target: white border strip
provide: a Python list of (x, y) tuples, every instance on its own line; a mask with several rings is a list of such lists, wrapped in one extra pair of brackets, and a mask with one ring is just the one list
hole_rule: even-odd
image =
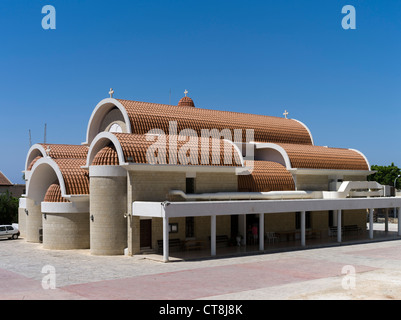
[(65, 202), (41, 202), (41, 212), (44, 213), (89, 213), (89, 202), (85, 203), (86, 204), (80, 203), (78, 205), (74, 203), (70, 202), (71, 203)]
[(114, 134), (107, 132), (101, 132), (94, 138), (89, 148), (86, 162), (85, 167), (87, 167), (91, 166), (96, 154), (110, 142), (112, 142), (116, 149), (118, 155), (119, 163), (120, 165), (124, 165), (128, 163), (125, 162), (124, 154), (120, 143), (116, 136)]
[(123, 116), (126, 125), (127, 133), (132, 133), (131, 124), (128, 114), (125, 108), (118, 100), (111, 98), (107, 98), (100, 101), (96, 106), (91, 115), (90, 119), (88, 123), (86, 138), (86, 142), (81, 143), (85, 145), (91, 144), (93, 140), (99, 132), (98, 132), (100, 124), (106, 115), (108, 111), (115, 107), (119, 109)]
[(312, 144), (313, 145), (314, 145), (314, 141), (310, 130), (309, 129), (304, 123), (300, 121), (295, 119), (290, 119), (293, 120), (301, 124), (301, 125), (305, 127), (305, 128), (308, 132), (309, 133)]
[(354, 151), (360, 154), (365, 160), (368, 166), (368, 170), (371, 171), (371, 167), (369, 162), (365, 155), (361, 152), (358, 150), (354, 149), (350, 149), (348, 150)]

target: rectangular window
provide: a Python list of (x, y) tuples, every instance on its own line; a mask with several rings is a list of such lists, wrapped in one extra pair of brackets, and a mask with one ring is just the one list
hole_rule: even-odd
[(178, 233), (178, 223), (170, 223), (169, 226), (169, 232), (172, 233)]
[(195, 178), (186, 178), (186, 193), (189, 194), (194, 194), (195, 192)]

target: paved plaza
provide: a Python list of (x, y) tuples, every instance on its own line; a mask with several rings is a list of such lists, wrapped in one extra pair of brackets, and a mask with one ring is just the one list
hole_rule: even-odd
[[(401, 299), (401, 240), (383, 241), (349, 245), (341, 245), (310, 249), (211, 259), (202, 259), (185, 261), (177, 260), (167, 263), (162, 263), (140, 255), (132, 257), (122, 256), (98, 256), (90, 255), (88, 250), (71, 250), (63, 251), (42, 249), (41, 244), (29, 243), (22, 239), (12, 240), (0, 240), (0, 277), (2, 289), (0, 293), (0, 299), (74, 299), (104, 299), (108, 300), (123, 299), (157, 300), (166, 299), (176, 300), (181, 299), (187, 300), (198, 299), (215, 300), (326, 299)], [(52, 280), (55, 285), (55, 290), (48, 286)]]

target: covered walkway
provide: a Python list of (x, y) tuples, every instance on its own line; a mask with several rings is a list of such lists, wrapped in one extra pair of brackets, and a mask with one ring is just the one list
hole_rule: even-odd
[[(210, 216), (211, 221), (210, 238), (210, 248), (209, 255), (213, 257), (217, 255), (216, 236), (216, 215), (236, 215), (259, 214), (258, 244), (250, 246), (246, 244), (243, 249), (233, 246), (231, 250), (233, 254), (252, 252), (264, 252), (272, 250), (284, 250), (282, 241), (266, 246), (264, 223), (265, 214), (273, 213), (296, 212), (301, 212), (301, 227), (299, 233), (299, 239), (294, 238), (293, 246), (286, 241), (285, 250), (298, 247), (305, 248), (307, 241), (307, 231), (305, 225), (305, 212), (310, 211), (325, 211), (332, 210), (337, 213), (337, 220), (334, 240), (332, 234), (326, 242), (325, 237), (308, 240), (308, 246), (312, 245), (314, 240), (318, 246), (340, 243), (347, 240), (348, 234), (342, 230), (341, 211), (346, 210), (369, 209), (368, 231), (362, 230), (361, 234), (353, 235), (353, 237), (372, 240), (377, 236), (385, 234), (390, 236), (390, 231), (375, 231), (373, 221), (374, 208), (398, 208), (399, 213), (401, 209), (401, 197), (380, 197), (376, 198), (361, 198), (325, 199), (279, 200), (256, 200), (187, 202), (133, 202), (133, 216), (159, 217), (163, 219), (163, 261), (168, 262), (170, 257), (169, 246), (169, 218), (176, 217), (186, 217), (190, 211), (190, 216)], [(401, 219), (398, 219), (397, 230), (392, 236), (401, 237)]]
[[(233, 245), (216, 247), (216, 256), (211, 255), (210, 245), (198, 250), (180, 250), (170, 251), (169, 256), (169, 261), (183, 261), (212, 258), (225, 258), (229, 257), (279, 252), (319, 248), (343, 245), (349, 245), (385, 241), (400, 240), (401, 236), (398, 233), (398, 223), (390, 223), (388, 227), (388, 231), (385, 231), (385, 222), (381, 223), (374, 223), (373, 230), (374, 235), (372, 240), (369, 236), (370, 234), (368, 229), (358, 234), (352, 234), (343, 235), (341, 244), (335, 237), (327, 237), (311, 239), (307, 238), (306, 246), (302, 246), (300, 239), (292, 240), (276, 241), (272, 242), (265, 238), (263, 251), (259, 251), (259, 245), (250, 245), (252, 244), (237, 246)], [(147, 253), (143, 255), (148, 259), (163, 262), (163, 254), (151, 253)], [(367, 228), (370, 226), (368, 222)]]

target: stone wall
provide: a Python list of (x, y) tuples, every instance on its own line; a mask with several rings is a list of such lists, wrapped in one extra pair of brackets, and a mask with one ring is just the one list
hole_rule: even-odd
[(35, 204), (35, 201), (32, 200), (28, 198), (26, 200), (26, 207), (28, 211), (28, 215), (26, 217), (26, 240), (29, 242), (39, 243), (40, 241), (39, 234), (39, 230), (42, 229), (42, 215), (40, 202), (39, 204)]
[(95, 177), (90, 177), (90, 248), (91, 254), (100, 255), (114, 255), (123, 254), (127, 244), (127, 221), (124, 215), (127, 211), (127, 180), (126, 176), (105, 177)]
[(89, 213), (46, 213), (43, 217), (43, 248), (48, 249), (64, 250), (73, 249), (88, 249), (90, 245), (89, 226)]

